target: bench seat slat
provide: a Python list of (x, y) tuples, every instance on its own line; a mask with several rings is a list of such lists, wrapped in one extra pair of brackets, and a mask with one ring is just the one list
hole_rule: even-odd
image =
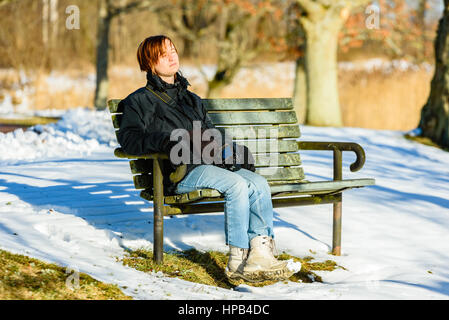
[(325, 191), (328, 192), (339, 191), (337, 190), (348, 188), (355, 188), (373, 185), (375, 184), (375, 179), (347, 179), (349, 180), (331, 181), (322, 181), (303, 183), (299, 183), (279, 185), (270, 187), (272, 194), (275, 194), (287, 192), (304, 193), (308, 193), (312, 194)]
[[(356, 188), (372, 185), (374, 185), (374, 179), (348, 179), (350, 180), (332, 181), (321, 181), (298, 184), (287, 184), (283, 186), (270, 186), (272, 194), (273, 201), (277, 199), (293, 196), (316, 195), (330, 194), (341, 191), (345, 189)], [(185, 194), (165, 197), (165, 204), (185, 204), (195, 202), (210, 202), (225, 201), (220, 192), (214, 189), (199, 189)], [(142, 197), (147, 198), (147, 200), (152, 199), (149, 193), (147, 191)], [(283, 190), (282, 194), (279, 194), (279, 190)]]
[[(224, 202), (207, 202), (209, 203), (185, 204), (179, 204), (166, 206), (164, 215), (167, 216), (179, 215), (192, 214), (211, 213), (218, 212), (223, 212), (224, 208)], [(328, 204), (337, 202), (341, 200), (341, 196), (337, 195), (313, 195), (311, 196), (295, 197), (274, 199), (272, 200), (274, 208), (293, 206), (314, 205), (319, 204)]]

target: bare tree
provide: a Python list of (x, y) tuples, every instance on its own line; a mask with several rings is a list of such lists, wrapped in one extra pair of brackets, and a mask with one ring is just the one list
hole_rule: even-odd
[(55, 44), (58, 33), (58, 21), (59, 17), (58, 12), (58, 0), (42, 0), (43, 5), (42, 6), (43, 10), (42, 15), (43, 37), (43, 42), (45, 46), (52, 46)]
[(339, 32), (348, 17), (350, 12), (354, 7), (366, 4), (371, 0), (296, 0), (303, 12), (298, 19), (302, 26), (306, 36), (306, 55), (305, 59), (307, 86), (307, 112), (306, 121), (308, 124), (321, 126), (342, 126), (342, 119), (340, 110), (337, 79), (337, 60), (338, 38)]
[(265, 1), (245, 1), (236, 2), (228, 1), (221, 9), (221, 14), (219, 22), (219, 32), (215, 40), (218, 48), (217, 68), (215, 74), (208, 83), (208, 88), (207, 97), (211, 98), (218, 97), (225, 86), (229, 85), (236, 75), (240, 68), (260, 54), (270, 48), (270, 44), (268, 43), (263, 35), (263, 25), (267, 16), (275, 11), (274, 1), (269, 0)]
[(295, 58), (295, 78), (293, 92), (293, 104), (298, 118), (298, 122), (301, 124), (305, 123), (306, 119), (307, 103), (307, 86), (305, 64), (305, 58), (306, 46), (304, 30), (299, 22), (298, 17), (301, 13), (301, 9), (296, 1), (292, 1), (289, 5), (286, 11), (287, 27), (287, 32), (286, 36), (289, 55), (292, 54)]
[(183, 56), (196, 57), (200, 55), (199, 48), (200, 41), (205, 40), (210, 41), (217, 49), (217, 69), (211, 80), (208, 81), (207, 97), (218, 97), (224, 87), (230, 84), (241, 67), (262, 52), (270, 48), (267, 39), (262, 36), (265, 22), (268, 15), (277, 9), (274, 3), (283, 1), (269, 0), (242, 0), (234, 1), (228, 0), (224, 1), (212, 0), (180, 0), (174, 2), (174, 6), (162, 11), (159, 16), (164, 24), (169, 26), (184, 43)]
[(429, 6), (428, 0), (419, 0), (418, 2), (418, 6), (416, 10), (416, 23), (417, 27), (420, 31), (421, 34), (419, 44), (419, 51), (418, 58), (423, 61), (426, 57), (426, 44), (428, 40), (427, 34), (428, 28), (426, 21), (426, 14), (428, 10), (428, 6)]
[(94, 102), (96, 108), (101, 110), (106, 108), (109, 85), (108, 76), (110, 37), (110, 28), (112, 20), (120, 15), (122, 15), (141, 10), (151, 10), (156, 12), (165, 8), (160, 1), (150, 0), (135, 0), (131, 1), (113, 0), (97, 0), (98, 2), (97, 40), (96, 57), (96, 74), (97, 74), (95, 95)]
[(427, 137), (441, 146), (449, 148), (449, 0), (444, 0), (444, 12), (442, 17), (439, 22), (435, 44), (435, 72), (431, 84), (431, 91), (427, 102), (422, 109), (419, 127), (422, 131), (422, 136)]
[(215, 23), (220, 14), (219, 10), (219, 5), (217, 1), (203, 0), (179, 0), (174, 3), (174, 6), (160, 12), (159, 19), (166, 25), (177, 35), (183, 43), (183, 57), (193, 57), (198, 55), (198, 43), (207, 36), (214, 32)]
[(45, 58), (45, 64), (50, 70), (52, 66), (53, 53), (55, 49), (58, 35), (58, 24), (59, 20), (58, 7), (58, 0), (42, 0), (42, 38), (46, 53)]

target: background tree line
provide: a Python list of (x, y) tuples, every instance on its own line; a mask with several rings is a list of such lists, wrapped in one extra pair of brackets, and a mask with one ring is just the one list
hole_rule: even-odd
[[(225, 86), (231, 83), (239, 69), (253, 61), (296, 60), (296, 79), (294, 99), (301, 121), (313, 125), (342, 125), (337, 82), (337, 59), (349, 51), (368, 50), (390, 58), (405, 57), (410, 60), (421, 61), (433, 61), (432, 45), (435, 35), (435, 20), (431, 19), (430, 8), (442, 1), (435, 0), (398, 1), (386, 0), (221, 0), (97, 0), (93, 1), (55, 0), (0, 0), (0, 8), (3, 18), (0, 22), (0, 67), (30, 70), (42, 68), (47, 70), (96, 66), (97, 81), (94, 105), (100, 109), (105, 108), (108, 95), (108, 66), (112, 63), (134, 64), (136, 48), (142, 39), (152, 34), (163, 33), (172, 37), (179, 47), (182, 58), (194, 63), (212, 63), (217, 66), (215, 74), (208, 82), (208, 97), (217, 97)], [(65, 24), (67, 16), (65, 9), (70, 5), (77, 5), (80, 10), (80, 29), (68, 31)], [(367, 27), (367, 18), (373, 18), (376, 23), (376, 14), (378, 24), (371, 28)], [(367, 10), (368, 6), (378, 8), (378, 12)]]

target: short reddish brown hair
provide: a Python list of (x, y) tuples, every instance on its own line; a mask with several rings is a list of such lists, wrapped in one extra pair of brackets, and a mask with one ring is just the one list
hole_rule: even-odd
[(137, 53), (137, 58), (141, 71), (143, 71), (155, 73), (154, 67), (157, 63), (160, 56), (164, 54), (165, 48), (165, 43), (168, 39), (173, 45), (177, 51), (176, 47), (175, 47), (172, 40), (168, 37), (164, 35), (158, 35), (156, 36), (152, 36), (147, 38), (139, 45)]

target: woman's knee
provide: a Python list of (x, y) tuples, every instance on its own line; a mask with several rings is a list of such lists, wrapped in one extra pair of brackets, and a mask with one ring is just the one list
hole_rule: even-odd
[(224, 190), (225, 194), (239, 194), (243, 195), (248, 194), (248, 185), (246, 180), (240, 176), (230, 171), (226, 178), (226, 180), (228, 180), (226, 184), (227, 186), (226, 190)]
[(271, 195), (271, 191), (267, 179), (262, 176), (258, 174), (254, 173), (249, 181), (249, 188), (259, 192), (260, 193), (270, 193)]

